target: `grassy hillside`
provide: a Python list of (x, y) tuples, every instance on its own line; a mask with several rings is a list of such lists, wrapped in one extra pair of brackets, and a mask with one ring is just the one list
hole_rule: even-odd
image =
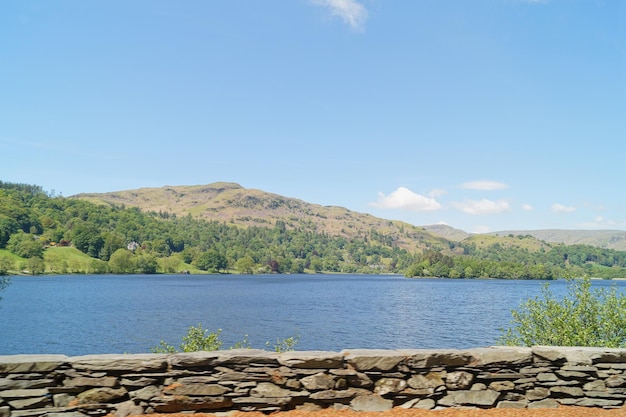
[(515, 231), (503, 231), (491, 233), (493, 235), (504, 236), (511, 235), (529, 235), (543, 241), (554, 243), (563, 243), (567, 245), (583, 244), (602, 248), (626, 251), (626, 231), (612, 230), (571, 230), (549, 229), (543, 230)]
[(97, 194), (81, 194), (71, 197), (96, 203), (139, 208), (147, 212), (174, 214), (181, 216), (190, 215), (195, 218), (201, 218), (245, 226), (259, 226), (272, 227), (278, 221), (284, 221), (288, 229), (298, 229), (348, 238), (366, 238), (373, 232), (385, 236), (398, 247), (413, 251), (427, 247), (448, 248), (448, 240), (442, 237), (433, 235), (423, 228), (414, 226), (404, 222), (381, 219), (368, 214), (355, 212), (342, 207), (332, 206), (323, 206), (254, 189), (247, 189), (235, 183), (218, 182), (209, 185), (187, 186), (169, 186), (158, 188), (148, 188)]

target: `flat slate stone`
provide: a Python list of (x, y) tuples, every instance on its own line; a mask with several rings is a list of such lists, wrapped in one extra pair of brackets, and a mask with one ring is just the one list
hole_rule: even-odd
[(407, 357), (406, 364), (412, 368), (422, 369), (442, 366), (443, 367), (453, 367), (464, 366), (470, 364), (473, 358), (470, 351), (451, 349), (432, 350), (420, 349), (414, 350), (399, 350), (399, 352)]
[(343, 356), (341, 353), (321, 351), (295, 351), (291, 352), (286, 352), (278, 355), (278, 362), (282, 365), (292, 368), (315, 369), (338, 369), (343, 368)]
[(357, 350), (349, 350), (343, 351), (343, 353), (347, 362), (356, 369), (360, 371), (388, 371), (394, 368), (402, 361), (406, 359), (406, 355), (392, 350), (376, 350), (361, 349)]
[(167, 355), (159, 354), (107, 354), (105, 355), (91, 355), (72, 357), (69, 361), (73, 368), (77, 370), (100, 371), (126, 371), (131, 372), (162, 371), (167, 370)]
[(377, 412), (386, 411), (390, 410), (393, 406), (393, 401), (382, 397), (379, 395), (373, 394), (375, 395), (368, 395), (358, 396), (353, 399), (350, 403), (350, 407), (355, 411), (360, 412)]
[(53, 371), (68, 361), (68, 357), (64, 355), (12, 355), (10, 356), (0, 356), (0, 373), (34, 373), (49, 372)]
[(472, 349), (470, 352), (474, 358), (474, 360), (471, 365), (476, 366), (488, 366), (505, 363), (510, 365), (513, 364), (518, 365), (523, 364), (532, 363), (533, 355), (532, 348), (516, 347), (489, 347), (491, 348)]

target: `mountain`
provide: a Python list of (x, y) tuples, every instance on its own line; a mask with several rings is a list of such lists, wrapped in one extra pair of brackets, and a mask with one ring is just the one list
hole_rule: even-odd
[(368, 214), (355, 212), (342, 207), (332, 206), (323, 206), (255, 189), (247, 189), (236, 183), (218, 182), (206, 185), (186, 186), (166, 186), (159, 188), (145, 188), (105, 193), (92, 193), (80, 194), (70, 197), (95, 203), (129, 207), (137, 207), (144, 211), (159, 213), (165, 215), (188, 216), (244, 226), (272, 227), (279, 221), (284, 222), (287, 228), (295, 228), (349, 238), (366, 238), (373, 233), (383, 236), (400, 247), (411, 251), (428, 247), (442, 249), (449, 248), (449, 242), (445, 237), (437, 236), (422, 228), (404, 222), (381, 219)]
[(521, 235), (522, 236), (529, 235), (541, 240), (552, 243), (563, 243), (567, 245), (583, 244), (602, 248), (626, 251), (626, 231), (614, 230), (571, 230), (549, 229), (543, 230), (511, 231), (502, 231), (490, 233), (491, 235), (502, 236), (514, 235), (515, 236)]
[(460, 229), (456, 229), (447, 225), (441, 224), (437, 224), (435, 225), (431, 225), (423, 226), (424, 229), (433, 234), (454, 242), (460, 242), (472, 235)]

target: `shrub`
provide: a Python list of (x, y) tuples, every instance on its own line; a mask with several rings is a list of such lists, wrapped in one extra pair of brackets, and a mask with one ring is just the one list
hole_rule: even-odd
[(619, 348), (626, 347), (626, 296), (614, 287), (610, 289), (591, 289), (591, 280), (587, 277), (579, 280), (570, 279), (568, 283), (568, 294), (562, 299), (557, 299), (551, 292), (548, 283), (544, 287), (540, 295), (521, 304), (520, 309), (512, 311), (511, 327), (505, 330), (499, 340), (499, 344), (518, 346), (548, 345), (555, 346), (585, 346)]

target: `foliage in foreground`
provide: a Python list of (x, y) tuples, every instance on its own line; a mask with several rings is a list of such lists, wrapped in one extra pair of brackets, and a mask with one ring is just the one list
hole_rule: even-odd
[[(162, 341), (150, 350), (154, 353), (168, 353), (185, 352), (212, 351), (221, 350), (224, 342), (220, 340), (221, 328), (214, 332), (210, 332), (202, 327), (202, 323), (197, 326), (190, 326), (187, 333), (182, 339), (182, 341), (178, 349), (172, 345)], [(277, 339), (273, 345), (268, 341), (265, 346), (276, 352), (294, 351), (299, 340), (299, 336), (294, 336), (284, 339)], [(234, 349), (251, 348), (246, 335), (243, 340), (238, 342), (229, 349)]]
[(504, 331), (498, 343), (505, 345), (520, 346), (548, 345), (553, 346), (584, 346), (618, 348), (626, 348), (626, 295), (617, 291), (614, 286), (610, 289), (600, 288), (592, 290), (590, 278), (586, 277), (580, 280), (569, 280), (568, 293), (563, 299), (557, 299), (551, 291), (548, 284), (543, 287), (541, 295), (522, 303), (519, 309), (512, 311), (513, 318), (510, 327)]

